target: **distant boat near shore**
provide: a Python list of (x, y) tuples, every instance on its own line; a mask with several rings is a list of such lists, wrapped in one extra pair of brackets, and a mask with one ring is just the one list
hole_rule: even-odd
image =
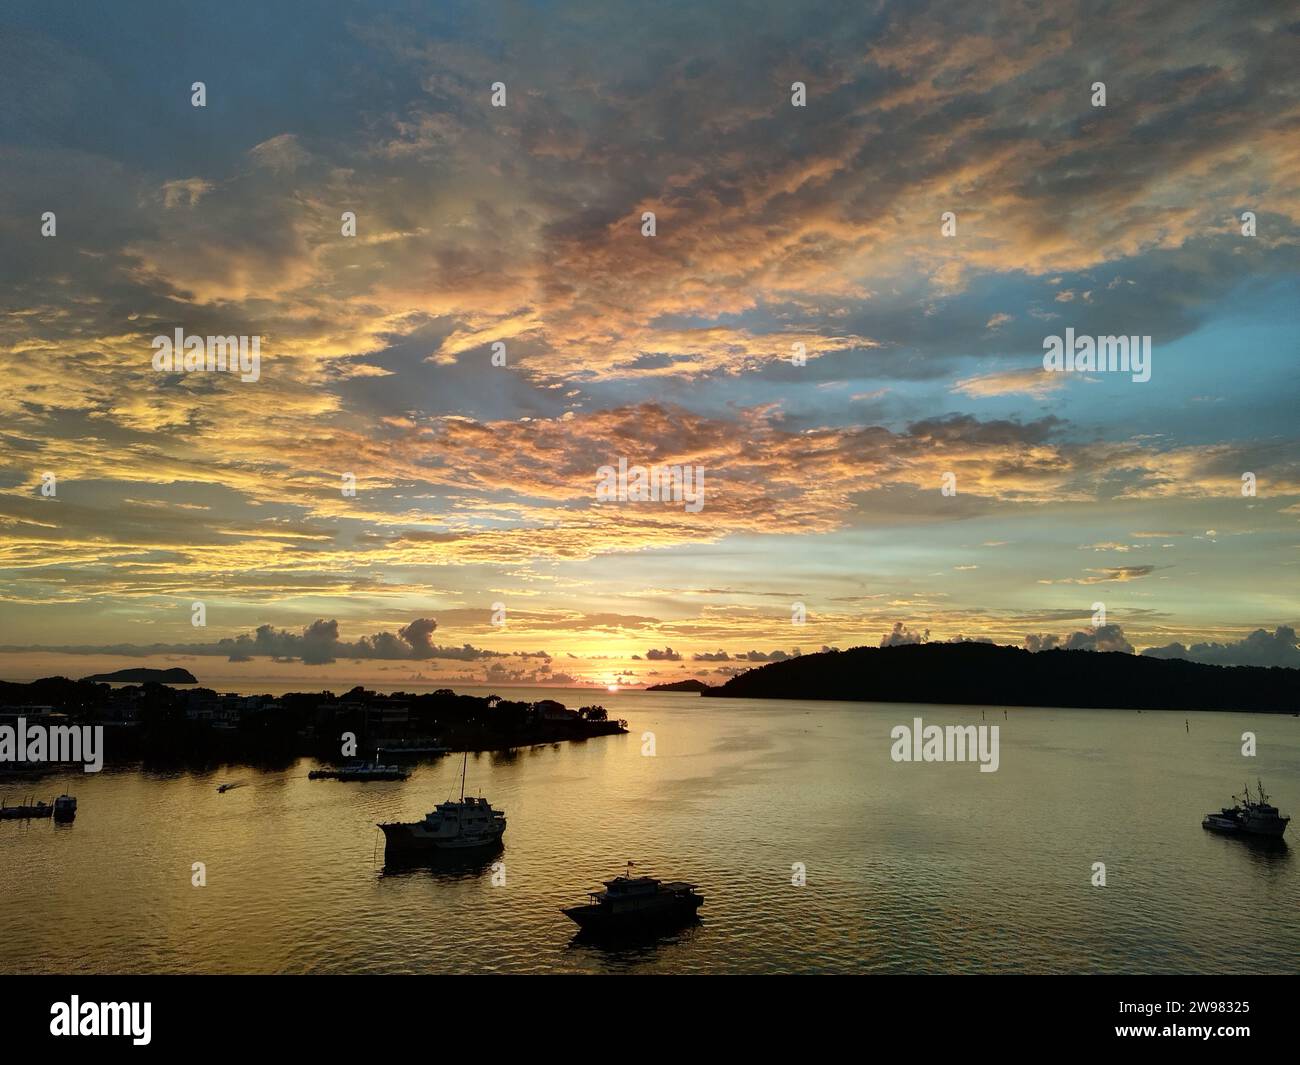
[(332, 779), (342, 781), (370, 781), (407, 780), (411, 773), (398, 765), (384, 765), (377, 763), (362, 763), (337, 769), (311, 770), (308, 775), (308, 779)]

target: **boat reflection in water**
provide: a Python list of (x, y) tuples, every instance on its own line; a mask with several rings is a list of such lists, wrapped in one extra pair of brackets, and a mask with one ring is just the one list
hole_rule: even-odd
[(380, 876), (386, 878), (428, 874), (435, 879), (448, 880), (477, 879), (490, 871), (504, 852), (504, 845), (498, 840), (494, 845), (468, 850), (424, 850), (420, 851), (402, 850), (396, 851), (386, 850)]

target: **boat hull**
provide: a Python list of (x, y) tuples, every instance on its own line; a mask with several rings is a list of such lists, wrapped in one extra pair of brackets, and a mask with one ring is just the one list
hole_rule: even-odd
[(1284, 821), (1279, 823), (1253, 826), (1249, 825), (1243, 826), (1242, 832), (1247, 835), (1265, 838), (1282, 838), (1288, 823)]
[(398, 781), (403, 781), (409, 778), (410, 774), (403, 770), (369, 771), (325, 770), (314, 770), (309, 772), (308, 777), (313, 780), (328, 779), (346, 782)]
[(664, 905), (611, 912), (608, 907), (597, 905), (584, 905), (565, 908), (561, 911), (577, 924), (583, 932), (604, 935), (634, 934), (650, 930), (659, 930), (679, 927), (696, 919), (698, 910), (705, 900), (702, 896), (695, 895), (672, 901)]
[(1220, 817), (1210, 816), (1204, 819), (1202, 823), (1204, 829), (1226, 835), (1233, 835), (1267, 839), (1281, 839), (1289, 822), (1285, 820), (1276, 823), (1254, 824), (1245, 824)]
[(415, 854), (438, 852), (460, 852), (484, 850), (500, 846), (506, 825), (501, 823), (500, 829), (472, 835), (440, 836), (424, 830), (422, 823), (385, 823), (379, 825), (386, 838), (386, 853)]

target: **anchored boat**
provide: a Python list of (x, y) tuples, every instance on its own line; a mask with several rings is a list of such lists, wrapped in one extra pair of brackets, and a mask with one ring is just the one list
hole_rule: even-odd
[(1270, 804), (1261, 783), (1257, 779), (1257, 798), (1252, 798), (1247, 784), (1242, 797), (1233, 796), (1236, 806), (1223, 808), (1217, 813), (1207, 814), (1202, 823), (1204, 829), (1222, 833), (1277, 838), (1281, 838), (1291, 817), (1281, 815), (1277, 807)]
[(53, 821), (67, 823), (72, 821), (76, 818), (77, 804), (76, 798), (65, 793), (55, 798), (53, 806)]
[(605, 891), (589, 892), (589, 904), (565, 908), (561, 911), (588, 933), (619, 933), (668, 928), (687, 923), (694, 919), (705, 898), (697, 892), (696, 885), (683, 882), (663, 882), (652, 877), (632, 877), (633, 862), (629, 862), (626, 873), (604, 883)]
[(420, 821), (405, 823), (379, 823), (386, 840), (386, 855), (397, 856), (446, 851), (465, 851), (498, 846), (506, 828), (505, 812), (494, 808), (485, 798), (471, 796), (467, 798), (464, 793), (467, 752), (463, 761), (460, 799), (439, 804)]
[(398, 765), (381, 765), (377, 761), (373, 764), (362, 763), (338, 769), (313, 770), (308, 773), (309, 779), (334, 779), (344, 781), (407, 780), (411, 774)]

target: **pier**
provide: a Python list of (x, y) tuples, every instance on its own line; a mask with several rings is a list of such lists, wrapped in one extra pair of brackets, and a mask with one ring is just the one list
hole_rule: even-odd
[(34, 802), (29, 799), (15, 806), (8, 806), (0, 799), (0, 820), (35, 819), (53, 818), (59, 821), (72, 821), (76, 816), (76, 799), (67, 795), (61, 795), (52, 802), (40, 800)]
[(8, 806), (0, 802), (0, 819), (39, 819), (52, 817), (54, 805), (43, 801), (32, 802), (26, 801), (16, 806)]

